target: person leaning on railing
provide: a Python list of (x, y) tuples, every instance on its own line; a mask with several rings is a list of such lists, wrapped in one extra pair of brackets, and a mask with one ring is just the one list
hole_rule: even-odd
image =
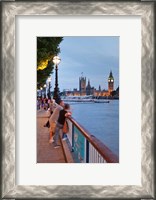
[[(48, 105), (49, 108), (48, 109), (49, 114), (48, 118), (49, 118), (50, 118), (53, 112), (57, 105), (54, 99), (50, 100), (50, 101)], [(46, 123), (45, 125), (44, 123), (44, 127), (50, 128), (50, 124), (49, 119), (48, 120)]]
[(56, 123), (57, 123), (60, 111), (62, 110), (64, 106), (64, 102), (61, 100), (57, 103), (59, 104), (55, 103), (55, 109), (54, 109), (52, 114), (49, 119), (49, 125), (50, 123), (49, 132), (50, 136), (49, 143), (50, 143), (54, 142), (53, 138), (55, 131)]
[(59, 134), (62, 134), (63, 125), (64, 125), (66, 117), (71, 116), (71, 112), (67, 111), (70, 109), (70, 105), (69, 104), (65, 104), (64, 107), (64, 109), (60, 111), (58, 120), (56, 125), (54, 139), (53, 137), (54, 141), (54, 148), (59, 148), (60, 146), (58, 143)]

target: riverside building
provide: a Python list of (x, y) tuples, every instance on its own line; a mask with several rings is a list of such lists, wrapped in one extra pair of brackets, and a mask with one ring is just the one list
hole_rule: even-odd
[(75, 89), (72, 90), (74, 91), (66, 91), (65, 94), (67, 96), (81, 96), (92, 95), (96, 97), (108, 97), (112, 96), (113, 92), (115, 92), (116, 96), (119, 96), (119, 89), (118, 87), (116, 91), (114, 91), (114, 79), (112, 71), (110, 71), (110, 73), (108, 77), (108, 89), (106, 90), (102, 90), (100, 84), (98, 89), (97, 89), (91, 86), (90, 80), (88, 78), (88, 84), (86, 79), (87, 78), (82, 75), (80, 78), (79, 76), (79, 90)]

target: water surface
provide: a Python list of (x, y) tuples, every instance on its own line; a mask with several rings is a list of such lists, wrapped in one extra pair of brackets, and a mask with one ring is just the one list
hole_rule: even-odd
[(111, 100), (110, 103), (70, 103), (72, 110), (72, 115), (76, 120), (78, 122), (86, 128), (90, 133), (94, 135), (99, 139), (106, 145), (117, 155), (119, 155), (119, 101), (117, 100)]

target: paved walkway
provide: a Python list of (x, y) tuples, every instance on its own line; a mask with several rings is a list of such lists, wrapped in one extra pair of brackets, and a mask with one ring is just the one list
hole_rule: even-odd
[[(47, 121), (48, 119), (48, 112), (44, 110), (39, 110), (41, 111), (37, 111), (37, 163), (65, 163), (65, 159), (63, 151), (62, 146), (61, 147), (56, 149), (53, 147), (53, 143), (51, 144), (49, 144), (49, 130), (46, 126), (45, 128), (44, 125)], [(59, 142), (60, 144), (60, 141)]]

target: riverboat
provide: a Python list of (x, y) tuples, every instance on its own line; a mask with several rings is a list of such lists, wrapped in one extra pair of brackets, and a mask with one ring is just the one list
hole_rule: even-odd
[(94, 103), (109, 103), (111, 102), (106, 100), (100, 99), (94, 99)]
[(61, 99), (64, 100), (66, 102), (72, 102), (87, 103), (109, 103), (110, 101), (102, 99), (94, 99), (92, 95), (87, 95), (89, 96), (68, 96)]

